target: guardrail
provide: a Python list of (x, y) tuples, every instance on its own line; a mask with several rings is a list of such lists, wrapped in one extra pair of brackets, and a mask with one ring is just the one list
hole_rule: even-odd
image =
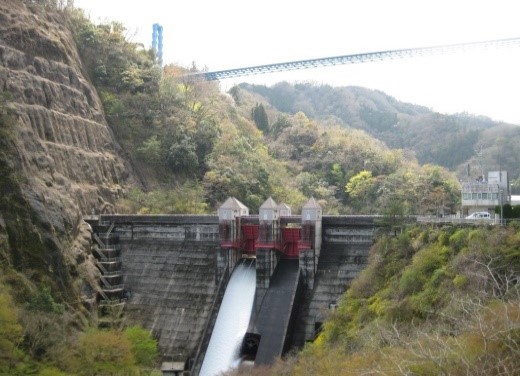
[(417, 223), (433, 223), (440, 224), (444, 223), (455, 224), (500, 224), (500, 218), (494, 218), (486, 219), (482, 218), (478, 219), (472, 219), (456, 217), (444, 217), (422, 216), (417, 216)]

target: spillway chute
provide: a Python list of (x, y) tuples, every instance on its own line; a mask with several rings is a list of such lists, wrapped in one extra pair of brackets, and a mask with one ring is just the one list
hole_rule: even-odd
[(240, 355), (241, 346), (249, 324), (255, 296), (256, 278), (255, 259), (243, 259), (235, 268), (231, 276), (226, 289), (202, 365), (200, 373), (201, 376), (214, 376), (226, 371), (239, 365), (241, 360)]

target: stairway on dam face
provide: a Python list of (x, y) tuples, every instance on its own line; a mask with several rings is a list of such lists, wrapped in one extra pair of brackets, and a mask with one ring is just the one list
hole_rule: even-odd
[(215, 297), (218, 281), (215, 280), (215, 245), (210, 243), (183, 242), (138, 240), (121, 240), (123, 273), (125, 288), (129, 293), (130, 297), (126, 305), (127, 317), (152, 331), (153, 335), (159, 339), (159, 346), (164, 356), (183, 360), (192, 356), (196, 350), (210, 314), (210, 308)]

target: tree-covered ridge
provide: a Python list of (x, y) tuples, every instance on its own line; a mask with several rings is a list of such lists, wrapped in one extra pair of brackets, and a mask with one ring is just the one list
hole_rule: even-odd
[[(241, 84), (240, 87), (263, 97), (266, 102), (280, 111), (292, 114), (302, 111), (310, 118), (322, 120), (333, 118), (343, 126), (361, 129), (385, 143), (389, 148), (412, 150), (421, 164), (437, 164), (458, 172), (461, 177), (468, 163), (472, 166), (474, 178), (480, 171), (479, 165), (484, 165), (484, 171), (506, 169), (514, 179), (520, 176), (520, 151), (516, 148), (511, 148), (512, 144), (520, 142), (520, 127), (496, 122), (486, 117), (463, 114), (447, 115), (435, 113), (424, 107), (400, 102), (381, 92), (358, 87), (344, 87), (334, 88), (328, 85), (302, 84), (291, 84), (283, 82), (269, 87), (259, 85)], [(482, 151), (483, 161), (476, 161), (477, 150)]]
[[(445, 170), (438, 166), (432, 165), (420, 166), (414, 157), (401, 150), (392, 150), (362, 130), (342, 127), (340, 123), (331, 119), (322, 122), (308, 118), (302, 111), (292, 116), (275, 110), (266, 102), (264, 106), (269, 118), (269, 126), (264, 131), (265, 141), (272, 155), (286, 163), (293, 175), (298, 188), (307, 197), (312, 196), (320, 200), (327, 213), (378, 213), (398, 210), (403, 214), (438, 214), (455, 212), (459, 197), (458, 182)], [(244, 112), (244, 108), (259, 107), (258, 102), (261, 98), (239, 87), (234, 87), (231, 93), (238, 104), (238, 110)], [(366, 180), (354, 190), (348, 188), (364, 173), (370, 174), (370, 179)]]

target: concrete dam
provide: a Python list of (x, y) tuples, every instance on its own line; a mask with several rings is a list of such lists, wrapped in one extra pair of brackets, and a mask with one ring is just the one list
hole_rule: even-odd
[[(218, 209), (218, 215), (101, 215), (87, 219), (93, 230), (93, 252), (100, 274), (99, 308), (113, 320), (123, 316), (127, 324), (138, 324), (148, 329), (158, 341), (163, 364), (163, 374), (199, 374), (228, 282), (237, 264), (245, 258), (255, 259), (256, 269), (256, 287), (249, 326), (244, 337), (241, 355), (255, 364), (271, 364), (291, 348), (297, 348), (314, 339), (324, 321), (357, 274), (365, 267), (377, 224), (377, 216), (322, 216), (322, 210), (313, 198), (302, 207), (301, 215), (293, 215), (286, 204), (277, 205), (270, 197), (259, 209), (259, 214), (250, 215), (248, 208), (234, 198), (230, 198)], [(100, 324), (104, 317), (100, 313)]]

